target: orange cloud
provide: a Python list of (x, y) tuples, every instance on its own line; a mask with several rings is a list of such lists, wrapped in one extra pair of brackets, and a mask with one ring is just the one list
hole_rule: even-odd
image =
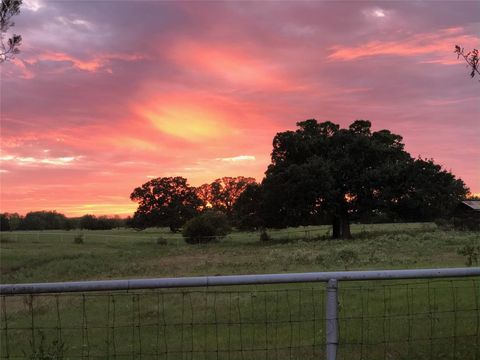
[(187, 101), (183, 102), (179, 101), (162, 99), (160, 104), (154, 101), (142, 106), (137, 107), (137, 112), (146, 119), (158, 130), (164, 134), (192, 142), (200, 142), (220, 138), (232, 132), (229, 126), (226, 115), (220, 111), (214, 110), (206, 105)]
[(404, 40), (392, 41), (370, 41), (364, 44), (354, 47), (338, 45), (331, 47), (332, 52), (328, 57), (329, 60), (351, 61), (363, 58), (387, 55), (394, 56), (402, 56), (406, 57), (413, 56), (429, 56), (429, 59), (420, 61), (423, 63), (437, 63), (445, 65), (458, 64), (453, 54), (453, 45), (460, 44), (467, 47), (472, 46), (480, 41), (480, 37), (470, 35), (462, 34), (463, 28), (450, 28), (434, 33), (425, 33), (412, 36)]

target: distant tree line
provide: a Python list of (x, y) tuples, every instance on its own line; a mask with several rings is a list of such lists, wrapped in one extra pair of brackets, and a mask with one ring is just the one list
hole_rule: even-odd
[(125, 226), (126, 220), (117, 216), (115, 217), (87, 215), (80, 217), (69, 218), (62, 214), (55, 211), (34, 211), (22, 216), (16, 213), (4, 213), (0, 214), (0, 231), (29, 230), (70, 230), (75, 229), (98, 230), (108, 230)]
[(320, 123), (313, 119), (297, 123), (297, 130), (278, 133), (274, 138), (270, 164), (261, 183), (257, 183), (254, 179), (242, 177), (226, 177), (198, 187), (190, 186), (184, 177), (162, 177), (153, 179), (134, 189), (130, 197), (139, 207), (127, 224), (138, 229), (155, 226), (165, 226), (176, 232), (189, 220), (206, 211), (214, 210), (225, 214), (233, 226), (243, 229), (280, 228), (292, 226), (332, 224), (332, 238), (349, 238), (351, 221), (368, 222), (426, 221), (450, 217), (456, 205), (470, 193), (463, 181), (430, 159), (414, 158), (405, 151), (401, 136), (386, 130), (372, 131), (370, 121), (358, 120), (345, 129), (329, 121)]

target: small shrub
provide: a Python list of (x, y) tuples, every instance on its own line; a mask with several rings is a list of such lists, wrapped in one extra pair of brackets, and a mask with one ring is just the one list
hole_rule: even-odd
[(480, 246), (468, 245), (466, 245), (462, 247), (457, 249), (458, 254), (466, 257), (466, 266), (470, 267), (474, 264), (478, 265), (478, 260), (480, 256)]
[(454, 229), (454, 225), (452, 220), (450, 219), (440, 218), (435, 220), (435, 223), (438, 228), (438, 229), (446, 231), (452, 230)]
[(272, 240), (271, 236), (269, 235), (265, 229), (263, 229), (260, 234), (260, 241), (263, 242), (267, 242)]
[(325, 258), (320, 254), (316, 256), (314, 260), (314, 263), (317, 264), (323, 265), (325, 261)]
[(168, 240), (165, 238), (160, 236), (156, 239), (156, 243), (157, 245), (161, 245), (164, 246), (168, 244)]
[(84, 236), (83, 234), (79, 234), (74, 237), (74, 243), (77, 244), (83, 244), (84, 242)]
[(355, 250), (351, 249), (342, 249), (337, 253), (336, 257), (344, 266), (346, 271), (351, 265), (352, 265), (359, 260), (358, 254)]
[(190, 244), (195, 244), (211, 242), (226, 235), (231, 232), (231, 228), (226, 217), (223, 213), (211, 211), (208, 211), (188, 221), (183, 228), (182, 234), (186, 242)]

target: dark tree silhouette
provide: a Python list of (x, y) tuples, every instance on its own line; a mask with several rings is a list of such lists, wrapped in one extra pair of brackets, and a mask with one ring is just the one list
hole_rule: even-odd
[(444, 170), (430, 160), (413, 159), (404, 149), (401, 136), (394, 134), (387, 130), (372, 132), (370, 121), (357, 120), (347, 129), (340, 129), (339, 125), (329, 122), (319, 123), (313, 119), (297, 123), (298, 130), (278, 133), (273, 140), (272, 162), (267, 169), (265, 178), (262, 183), (262, 201), (260, 214), (266, 226), (279, 227), (306, 225), (314, 223), (326, 215), (333, 224), (333, 238), (347, 238), (351, 236), (349, 223), (352, 218), (369, 217), (376, 211), (397, 211), (419, 220), (421, 216), (431, 218), (440, 214), (455, 205), (455, 201), (465, 196), (468, 191), (463, 182)]
[(44, 230), (63, 229), (66, 227), (67, 219), (65, 215), (54, 211), (36, 211), (27, 213), (20, 223), (19, 229), (24, 230)]
[(250, 177), (236, 176), (238, 177), (224, 177), (217, 179), (210, 184), (204, 184), (197, 188), (197, 194), (204, 203), (206, 207), (210, 207), (215, 210), (223, 212), (228, 216), (231, 217), (234, 204), (242, 193), (246, 189), (248, 185), (255, 183), (255, 179)]
[(186, 242), (192, 244), (207, 243), (225, 236), (232, 231), (227, 218), (223, 212), (208, 210), (198, 216), (191, 219), (183, 226), (182, 234)]
[(409, 162), (401, 175), (395, 191), (395, 200), (389, 208), (403, 220), (410, 221), (431, 221), (441, 217), (447, 218), (451, 216), (459, 201), (465, 199), (469, 192), (465, 185), (461, 179), (456, 179), (453, 174), (445, 170), (439, 165), (434, 163), (433, 159), (426, 159), (418, 158)]
[(455, 45), (455, 49), (454, 51), (457, 55), (457, 59), (461, 57), (464, 59), (467, 64), (467, 65), (471, 70), (470, 75), (472, 79), (476, 76), (474, 75), (480, 75), (479, 68), (479, 53), (478, 49), (473, 49), (473, 50), (466, 53), (463, 48), (458, 45)]
[(138, 208), (134, 215), (131, 223), (134, 228), (143, 228), (155, 226), (168, 226), (172, 232), (178, 231), (185, 222), (195, 216), (198, 212), (202, 205), (202, 201), (198, 197), (196, 193), (195, 188), (190, 186), (185, 178), (181, 177), (164, 177), (150, 180), (134, 190), (130, 196), (130, 199), (139, 203)]
[(239, 229), (246, 230), (256, 230), (265, 226), (261, 212), (263, 201), (263, 194), (261, 185), (257, 183), (252, 183), (247, 186), (235, 203), (233, 209), (233, 219), (235, 224)]
[(17, 54), (20, 52), (19, 47), (21, 44), (22, 39), (21, 35), (14, 34), (5, 42), (5, 37), (8, 30), (16, 24), (12, 21), (12, 17), (20, 13), (20, 5), (22, 4), (22, 0), (2, 0), (0, 7), (0, 63), (13, 58)]
[(212, 207), (210, 200), (211, 200), (211, 189), (210, 184), (202, 184), (202, 185), (196, 188), (196, 193), (198, 197), (202, 202), (202, 210), (204, 210)]
[(8, 214), (3, 213), (1, 214), (0, 215), (0, 231), (11, 231), (10, 223), (9, 221)]
[(78, 223), (79, 228), (83, 229), (94, 230), (108, 230), (123, 226), (124, 222), (118, 217), (114, 217), (100, 216), (98, 217), (94, 215), (86, 214), (79, 219), (79, 225)]

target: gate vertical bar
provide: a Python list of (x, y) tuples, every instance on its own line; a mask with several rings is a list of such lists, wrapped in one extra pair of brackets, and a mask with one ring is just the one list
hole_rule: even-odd
[(338, 341), (338, 285), (336, 279), (330, 279), (327, 284), (326, 305), (326, 360), (336, 360)]

